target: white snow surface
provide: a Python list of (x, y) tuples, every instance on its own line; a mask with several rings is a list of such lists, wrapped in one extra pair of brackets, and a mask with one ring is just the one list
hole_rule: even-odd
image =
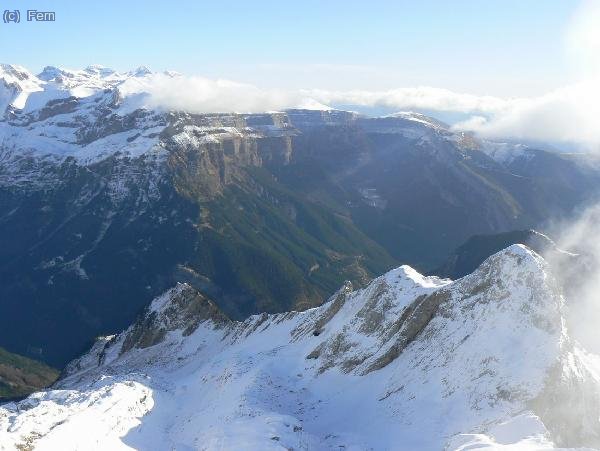
[[(182, 320), (170, 310), (175, 300), (195, 291), (182, 283), (155, 300), (137, 326), (151, 318), (167, 332), (162, 342), (146, 347), (121, 348), (135, 332), (136, 325), (116, 336), (100, 339), (87, 355), (69, 365), (66, 377), (49, 390), (35, 394), (23, 401), (0, 406), (0, 449), (30, 446), (37, 450), (101, 449), (184, 450), (327, 450), (538, 450), (556, 449), (553, 417), (535, 405), (551, 382), (553, 370), (560, 369), (555, 388), (566, 384), (575, 391), (585, 383), (594, 388), (586, 400), (591, 413), (580, 421), (589, 423), (592, 436), (600, 427), (598, 416), (600, 374), (597, 356), (589, 356), (570, 339), (563, 318), (563, 300), (542, 258), (523, 246), (517, 244), (489, 258), (475, 273), (455, 282), (424, 276), (406, 265), (391, 271), (356, 292), (346, 285), (321, 307), (302, 312), (254, 316), (241, 323), (224, 320), (217, 315), (203, 319), (190, 335), (172, 327)], [(399, 352), (390, 352), (408, 333), (432, 298), (440, 304)]]
[(534, 155), (530, 148), (526, 145), (522, 144), (495, 142), (485, 140), (481, 142), (480, 150), (482, 151), (499, 163), (506, 165), (520, 158), (530, 159)]
[(121, 73), (99, 66), (91, 66), (82, 70), (71, 70), (53, 67), (47, 67), (36, 77), (21, 66), (0, 65), (0, 154), (4, 166), (14, 173), (21, 172), (23, 159), (33, 158), (51, 160), (58, 164), (68, 157), (73, 157), (82, 164), (94, 163), (118, 152), (125, 156), (134, 158), (143, 154), (161, 152), (158, 135), (166, 125), (160, 114), (149, 112), (129, 121), (119, 119), (123, 100), (120, 95), (119, 87), (129, 80), (147, 77), (150, 73), (146, 68), (139, 68), (134, 71)]
[(0, 113), (4, 112), (9, 107), (13, 107), (22, 110), (25, 106), (28, 96), (36, 92), (43, 91), (41, 80), (31, 75), (25, 68), (16, 65), (0, 64)]

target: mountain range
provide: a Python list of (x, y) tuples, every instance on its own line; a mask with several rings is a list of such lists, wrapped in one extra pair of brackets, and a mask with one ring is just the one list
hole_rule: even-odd
[(393, 269), (358, 291), (347, 282), (322, 306), (304, 311), (254, 315), (241, 322), (231, 320), (211, 301), (188, 284), (179, 284), (153, 300), (143, 315), (121, 334), (98, 338), (89, 352), (69, 364), (57, 384), (20, 402), (0, 406), (0, 449), (53, 450), (68, 444), (74, 449), (316, 449), (439, 450), (508, 449), (531, 450), (600, 448), (600, 360), (572, 339), (565, 315), (565, 299), (545, 260), (524, 245), (514, 245), (486, 259), (473, 273), (455, 282), (422, 275), (408, 265)]
[[(566, 216), (597, 198), (600, 176), (597, 164), (582, 155), (562, 154), (515, 143), (486, 141), (418, 113), (404, 112), (382, 117), (369, 117), (343, 110), (293, 110), (256, 114), (232, 113), (198, 113), (142, 107), (144, 81), (155, 75), (143, 67), (123, 74), (97, 65), (78, 71), (47, 66), (38, 76), (17, 65), (0, 66), (0, 254), (0, 302), (0, 346), (59, 367), (86, 350), (96, 337), (127, 328), (152, 300), (180, 282), (187, 284), (213, 301), (230, 318), (241, 321), (253, 314), (302, 310), (322, 304), (346, 279), (359, 288), (398, 264), (409, 264), (423, 272), (436, 272), (471, 236), (542, 227), (548, 219)], [(161, 75), (177, 79), (178, 74), (170, 72)], [(479, 264), (491, 251), (476, 258)]]

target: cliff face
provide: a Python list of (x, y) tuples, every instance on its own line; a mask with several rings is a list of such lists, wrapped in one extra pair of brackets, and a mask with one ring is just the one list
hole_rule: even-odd
[[(177, 281), (188, 282), (214, 299), (231, 315), (237, 319), (256, 312), (315, 306), (347, 278), (361, 285), (395, 261), (384, 249), (357, 229), (348, 216), (336, 213), (280, 183), (266, 167), (288, 165), (292, 156), (292, 138), (300, 132), (290, 125), (286, 114), (252, 115), (196, 115), (137, 111), (122, 116), (118, 114), (118, 100), (107, 94), (91, 105), (78, 99), (72, 113), (61, 109), (42, 115), (38, 112), (0, 123), (8, 131), (1, 152), (4, 165), (0, 169), (1, 248), (0, 273), (6, 282), (0, 290), (6, 313), (1, 320), (0, 342), (24, 354), (30, 345), (43, 349), (43, 358), (59, 366), (78, 353), (93, 336), (126, 326), (152, 298)], [(32, 310), (41, 321), (29, 321)]]

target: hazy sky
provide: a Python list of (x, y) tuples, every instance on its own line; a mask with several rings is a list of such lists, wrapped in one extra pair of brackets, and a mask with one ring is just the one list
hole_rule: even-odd
[(3, 0), (1, 9), (36, 9), (56, 12), (56, 23), (0, 23), (0, 60), (20, 64), (37, 73), (45, 64), (77, 68), (98, 63), (121, 71), (144, 64), (155, 70), (171, 69), (212, 78), (222, 77), (271, 88), (371, 89), (378, 90), (411, 86), (432, 86), (478, 95), (511, 96), (536, 96), (566, 84), (572, 76), (572, 66), (565, 48), (565, 33), (578, 2), (567, 0), (432, 1), (331, 0), (273, 1), (159, 1), (123, 0), (117, 1)]

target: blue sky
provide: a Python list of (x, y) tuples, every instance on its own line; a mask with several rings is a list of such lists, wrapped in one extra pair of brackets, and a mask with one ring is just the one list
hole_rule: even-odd
[(99, 63), (122, 71), (144, 64), (155, 70), (172, 69), (188, 74), (227, 78), (270, 88), (376, 89), (424, 85), (481, 95), (511, 96), (538, 95), (565, 84), (571, 75), (564, 43), (564, 33), (578, 2), (557, 0), (439, 1), (426, 0), (414, 1), (280, 1), (116, 1), (2, 0), (3, 9), (34, 9), (56, 11), (56, 23), (0, 24), (1, 59), (5, 62), (20, 64), (37, 72), (46, 64), (76, 68)]

